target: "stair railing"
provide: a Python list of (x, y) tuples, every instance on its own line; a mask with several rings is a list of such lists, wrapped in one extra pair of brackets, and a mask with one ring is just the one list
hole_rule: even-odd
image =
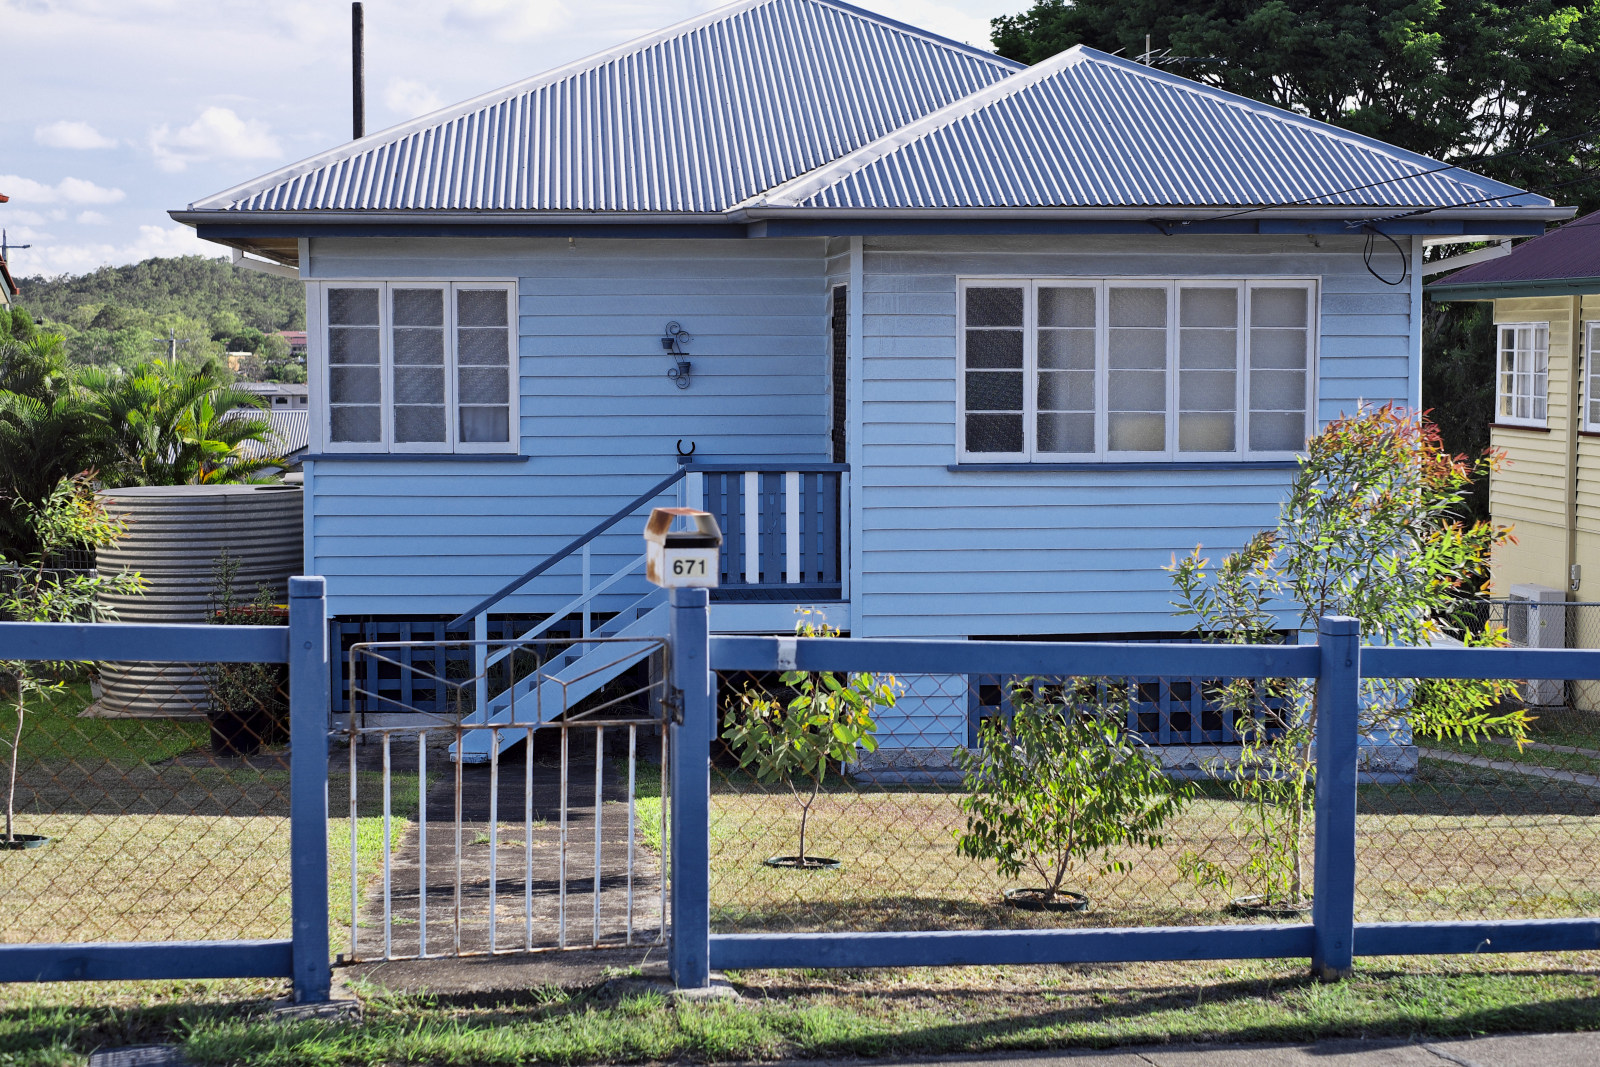
[[(590, 637), (590, 606), (593, 599), (644, 565), (643, 553), (597, 585), (590, 587), (591, 573), (589, 547), (594, 540), (683, 480), (687, 473), (687, 467), (680, 467), (581, 535), (445, 625), (448, 632), (472, 623), (475, 664), (475, 705), (480, 713), (487, 714), (489, 704), (488, 669), (511, 654), (520, 643), (535, 639), (561, 620), (581, 609), (583, 620), (583, 638)], [(578, 597), (553, 613), (526, 633), (519, 635), (491, 654), (488, 648), (488, 614), (491, 609), (535, 579), (571, 556), (575, 552), (581, 552), (582, 590)]]

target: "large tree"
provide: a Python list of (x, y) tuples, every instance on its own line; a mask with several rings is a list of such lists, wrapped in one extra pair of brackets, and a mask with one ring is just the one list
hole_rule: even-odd
[[(1386, 141), (1573, 204), (1583, 213), (1600, 207), (1600, 0), (1497, 2), (1490, 0), (1256, 0), (1036, 0), (1031, 10), (994, 20), (993, 41), (1000, 54), (1033, 64), (1078, 43), (1131, 57), (1145, 53), (1147, 34), (1157, 63), (1175, 73)], [(1424, 404), (1433, 409), (1449, 449), (1476, 452), (1485, 447), (1492, 410), (1493, 342), (1487, 316), (1472, 304), (1430, 305), (1425, 329)]]

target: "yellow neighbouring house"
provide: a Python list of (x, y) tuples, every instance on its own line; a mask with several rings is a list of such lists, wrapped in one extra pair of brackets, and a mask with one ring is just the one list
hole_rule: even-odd
[[(1496, 596), (1514, 600), (1507, 618), (1515, 642), (1544, 647), (1600, 647), (1600, 607), (1586, 626), (1576, 610), (1538, 611), (1539, 603), (1600, 602), (1600, 360), (1593, 355), (1600, 349), (1600, 216), (1600, 211), (1574, 220), (1499, 257), (1468, 266), (1427, 287), (1433, 299), (1493, 301), (1497, 351), (1496, 396), (1490, 444), (1503, 451), (1510, 462), (1491, 478), (1490, 499), (1493, 520), (1513, 527), (1517, 543), (1500, 548), (1493, 559), (1492, 586)], [(1528, 599), (1532, 613), (1518, 605)]]

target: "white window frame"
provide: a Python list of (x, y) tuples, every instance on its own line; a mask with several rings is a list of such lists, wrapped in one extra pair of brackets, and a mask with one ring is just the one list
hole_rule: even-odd
[(1581, 322), (1583, 343), (1582, 357), (1585, 369), (1584, 408), (1585, 417), (1581, 424), (1586, 432), (1600, 433), (1600, 419), (1589, 418), (1600, 404), (1600, 361), (1596, 354), (1600, 347), (1600, 320)]
[[(1515, 321), (1511, 322), (1496, 322), (1495, 411), (1493, 421), (1499, 425), (1545, 428), (1548, 424), (1548, 389), (1549, 321)], [(1517, 400), (1523, 395), (1515, 390), (1519, 378), (1526, 378), (1528, 384), (1529, 416), (1514, 415)], [(1521, 354), (1516, 338), (1521, 331), (1528, 331), (1532, 343), (1525, 349), (1530, 360), (1525, 364), (1518, 363), (1517, 356)], [(1507, 353), (1506, 338), (1511, 335), (1512, 368), (1508, 373), (1503, 362)], [(1508, 374), (1511, 380), (1512, 391), (1506, 391)], [(1542, 406), (1544, 414), (1533, 414)], [(1543, 388), (1538, 387), (1542, 378)]]
[[(501, 278), (350, 278), (320, 280), (308, 284), (308, 380), (314, 432), (313, 451), (331, 454), (406, 454), (429, 455), (516, 454), (520, 449), (519, 299), (516, 280)], [(445, 292), (445, 386), (446, 440), (441, 442), (394, 442), (392, 290), (439, 288)], [(380, 398), (381, 442), (334, 442), (331, 430), (328, 293), (340, 288), (370, 288), (379, 290)], [(504, 442), (464, 442), (459, 440), (460, 413), (457, 401), (458, 372), (455, 293), (461, 289), (492, 289), (506, 292), (508, 321), (508, 440)]]
[[(1030, 277), (1002, 275), (957, 277), (957, 452), (959, 462), (1051, 464), (1094, 463), (1228, 463), (1293, 459), (1304, 451), (1253, 451), (1249, 449), (1249, 344), (1251, 292), (1258, 288), (1301, 288), (1306, 292), (1308, 345), (1305, 408), (1305, 432), (1307, 439), (1314, 433), (1320, 366), (1320, 277), (1278, 277), (1084, 276)], [(1109, 450), (1107, 441), (1108, 411), (1109, 292), (1110, 288), (1164, 287), (1167, 294), (1167, 401), (1164, 449), (1134, 452)], [(1056, 287), (1095, 288), (1095, 450), (1091, 453), (1040, 452), (1037, 447), (1038, 375), (1038, 290)], [(1024, 340), (1023, 451), (1009, 453), (968, 451), (966, 440), (966, 293), (969, 288), (1022, 288), (1024, 292), (1023, 334)], [(1231, 288), (1239, 293), (1236, 359), (1235, 449), (1224, 452), (1178, 451), (1179, 376), (1179, 294), (1185, 288)]]

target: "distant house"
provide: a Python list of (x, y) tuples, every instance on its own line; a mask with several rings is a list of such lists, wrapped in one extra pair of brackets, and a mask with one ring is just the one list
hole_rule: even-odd
[(283, 470), (297, 471), (309, 444), (309, 406), (306, 385), (275, 383), (240, 383), (235, 387), (264, 397), (268, 405), (265, 411), (239, 410), (236, 414), (241, 417), (254, 414), (265, 416), (272, 428), (271, 438), (264, 442), (247, 441), (241, 444), (240, 453), (247, 457), (276, 456), (284, 458)]
[(291, 356), (303, 363), (307, 353), (307, 331), (278, 331), (277, 336), (283, 338), (289, 347)]
[(1489, 262), (1470, 266), (1426, 287), (1433, 299), (1493, 301), (1497, 353), (1496, 398), (1490, 444), (1506, 453), (1509, 463), (1491, 478), (1490, 499), (1493, 521), (1515, 527), (1516, 544), (1501, 547), (1493, 561), (1493, 587), (1500, 596), (1512, 593), (1559, 601), (1600, 599), (1600, 369), (1600, 212), (1572, 221)]
[[(744, 0), (616, 48), (309, 158), (171, 213), (205, 238), (297, 268), (307, 287), (310, 450), (305, 459), (306, 571), (324, 575), (343, 639), (379, 632), (490, 634), (554, 617), (569, 633), (595, 612), (607, 634), (663, 634), (666, 612), (636, 571), (645, 506), (682, 500), (715, 513), (727, 537), (712, 623), (721, 632), (789, 632), (796, 604), (815, 604), (855, 636), (968, 638), (1178, 634), (1164, 563), (1202, 542), (1215, 556), (1271, 523), (1310, 433), (1363, 401), (1419, 406), (1423, 242), (1460, 235), (1530, 236), (1571, 213), (1539, 195), (1152, 68), (1079, 46), (1030, 68), (833, 0)], [(885, 751), (949, 753), (984, 707), (916, 692), (881, 727)], [(1170, 706), (1151, 737), (1194, 742), (1223, 740), (1227, 728)]]

